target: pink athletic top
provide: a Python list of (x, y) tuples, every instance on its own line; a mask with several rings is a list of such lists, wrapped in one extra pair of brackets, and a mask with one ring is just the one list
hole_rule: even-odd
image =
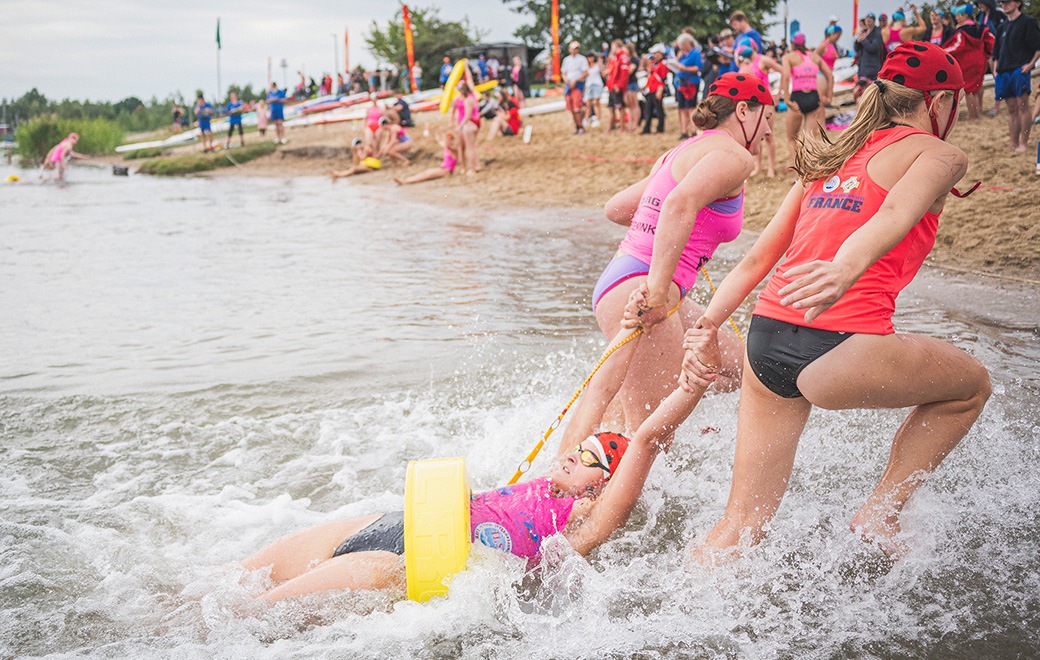
[(791, 91), (813, 91), (817, 90), (817, 76), (820, 70), (818, 65), (812, 60), (810, 54), (804, 54), (798, 53), (801, 57), (801, 62), (797, 65), (792, 67), (791, 78)]
[(379, 128), (382, 112), (380, 108), (376, 106), (374, 106), (368, 110), (366, 117), (366, 125), (374, 132)]
[(554, 497), (551, 492), (551, 481), (547, 478), (540, 478), (531, 481), (473, 495), (470, 504), (471, 529), (473, 542), (522, 557), (533, 557), (538, 556), (542, 540), (564, 530), (575, 501), (573, 497)]
[[(872, 218), (890, 193), (870, 178), (866, 167), (872, 157), (885, 148), (911, 135), (928, 133), (913, 128), (899, 126), (876, 131), (859, 151), (852, 156), (838, 172), (828, 179), (815, 181), (806, 189), (792, 239), (782, 264), (777, 268), (760, 297), (753, 314), (805, 327), (804, 311), (780, 305), (779, 290), (792, 281), (784, 275), (791, 268), (817, 260), (831, 260), (848, 237)], [(940, 214), (927, 212), (900, 242), (868, 268), (837, 302), (812, 322), (812, 327), (830, 331), (885, 335), (895, 331), (891, 320), (899, 293), (914, 277), (934, 244)]]
[(65, 138), (58, 144), (51, 159), (52, 162), (57, 163), (62, 161), (64, 156), (64, 150), (65, 146), (69, 144), (69, 139)]
[(760, 67), (762, 55), (756, 53), (751, 65), (752, 72), (760, 79), (767, 89), (769, 88), (769, 82), (768, 73)]
[[(456, 123), (460, 124), (464, 123), (465, 118), (465, 98), (469, 98), (459, 95), (454, 102), (455, 110)], [(473, 121), (479, 125), (480, 112), (479, 108), (479, 104), (475, 102), (472, 110), (470, 114), (469, 120)]]
[(828, 41), (826, 41), (825, 52), (821, 55), (821, 59), (833, 70), (838, 54), (837, 50), (834, 44)]
[[(719, 244), (734, 240), (740, 233), (743, 221), (744, 194), (742, 189), (738, 196), (718, 199), (707, 205), (698, 212), (691, 235), (680, 257), (673, 280), (683, 291), (689, 290), (695, 284), (698, 269), (711, 258)], [(707, 130), (700, 135), (686, 140), (666, 154), (659, 169), (654, 173), (644, 191), (627, 233), (619, 248), (622, 252), (650, 265), (652, 259), (654, 238), (662, 206), (667, 197), (678, 184), (671, 172), (671, 165), (678, 153), (707, 135), (724, 133), (718, 130)]]
[(900, 35), (902, 29), (890, 29), (890, 33), (888, 41), (886, 43), (886, 49), (890, 52), (900, 45), (903, 41)]

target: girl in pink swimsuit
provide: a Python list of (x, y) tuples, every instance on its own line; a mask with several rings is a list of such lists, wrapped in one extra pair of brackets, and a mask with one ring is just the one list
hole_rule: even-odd
[(781, 95), (790, 87), (790, 105), (786, 120), (787, 140), (793, 163), (802, 130), (815, 131), (822, 136), (824, 129), (824, 108), (830, 100), (828, 96), (821, 97), (818, 88), (818, 75), (822, 73), (825, 78), (824, 88), (830, 90), (833, 85), (833, 76), (830, 68), (817, 53), (806, 48), (806, 36), (802, 33), (797, 33), (792, 40), (792, 50), (782, 58), (783, 72), (781, 83)]
[[(661, 319), (677, 305), (696, 280), (697, 270), (711, 258), (720, 243), (735, 239), (742, 227), (744, 182), (754, 167), (754, 153), (769, 130), (769, 118), (773, 111), (770, 91), (754, 77), (730, 71), (717, 79), (691, 117), (697, 127), (707, 132), (683, 142), (658, 159), (649, 175), (613, 196), (604, 209), (609, 220), (628, 227), (628, 233), (594, 289), (596, 321), (607, 338), (615, 336), (620, 329), (626, 303), (633, 294), (645, 289), (648, 318)], [(679, 312), (661, 323), (642, 343), (621, 391), (621, 402), (628, 428), (637, 428), (670, 390), (679, 374), (682, 358), (682, 334), (701, 309), (692, 301), (684, 300)], [(739, 379), (743, 352), (739, 339), (732, 332), (724, 337), (721, 389), (734, 387)]]
[[(737, 62), (740, 72), (753, 75), (769, 89), (769, 72), (774, 71), (782, 74), (782, 68), (775, 60), (767, 56), (756, 53), (751, 48), (743, 48), (737, 56)], [(769, 123), (770, 130), (764, 141), (764, 149), (759, 150), (755, 169), (753, 170), (752, 175), (757, 174), (762, 168), (763, 154), (767, 161), (767, 175), (770, 179), (776, 176), (776, 149), (773, 134), (772, 116), (770, 116)]]
[[(621, 385), (640, 340), (636, 339), (619, 348), (593, 377), (566, 430), (556, 458), (556, 467), (545, 477), (472, 495), (470, 508), (472, 542), (530, 559), (538, 558), (544, 539), (560, 534), (579, 554), (587, 555), (626, 522), (658, 452), (669, 445), (675, 428), (688, 416), (704, 393), (704, 387), (691, 382), (674, 390), (630, 439), (611, 432), (594, 433), (607, 407)], [(269, 569), (273, 586), (258, 597), (273, 602), (327, 590), (401, 590), (404, 586), (403, 515), (397, 511), (332, 522), (292, 534), (264, 548), (243, 563), (247, 570)]]
[(439, 142), (443, 148), (443, 158), (440, 166), (428, 169), (408, 177), (393, 179), (399, 185), (404, 185), (424, 182), (449, 176), (455, 171), (458, 161), (458, 148), (454, 133), (448, 131)]

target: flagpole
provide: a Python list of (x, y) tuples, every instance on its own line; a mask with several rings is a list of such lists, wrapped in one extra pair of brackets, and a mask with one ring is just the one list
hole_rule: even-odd
[(217, 94), (213, 101), (218, 104), (222, 99), (221, 69), (220, 62), (221, 41), (220, 34), (220, 20), (218, 16), (217, 24), (216, 39), (217, 48), (216, 52), (217, 72)]

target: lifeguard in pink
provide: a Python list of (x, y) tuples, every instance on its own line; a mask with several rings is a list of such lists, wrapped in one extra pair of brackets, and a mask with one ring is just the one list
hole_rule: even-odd
[(470, 511), (472, 536), (473, 542), (522, 557), (530, 558), (538, 556), (543, 539), (563, 531), (569, 518), (575, 501), (574, 497), (556, 497), (551, 493), (552, 486), (549, 478), (538, 478), (530, 481), (472, 495)]
[[(698, 214), (689, 239), (680, 257), (673, 280), (684, 294), (695, 284), (698, 269), (712, 257), (719, 244), (734, 240), (740, 233), (743, 222), (744, 190), (734, 197), (717, 199), (702, 208)], [(625, 237), (619, 247), (620, 251), (647, 264), (647, 273), (652, 259), (654, 237), (664, 200), (678, 184), (672, 175), (671, 164), (681, 151), (708, 135), (725, 133), (719, 130), (708, 130), (699, 135), (686, 140), (666, 155), (661, 165), (648, 184)]]

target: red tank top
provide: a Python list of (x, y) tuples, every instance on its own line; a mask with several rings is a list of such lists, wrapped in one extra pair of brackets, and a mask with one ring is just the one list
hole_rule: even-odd
[[(780, 306), (778, 291), (792, 281), (781, 274), (796, 266), (816, 260), (830, 261), (848, 237), (874, 216), (889, 193), (867, 175), (867, 165), (871, 157), (883, 149), (910, 135), (928, 133), (905, 126), (876, 131), (862, 148), (831, 178), (813, 182), (804, 193), (792, 240), (783, 260), (760, 297), (753, 314), (806, 327), (803, 310)], [(894, 248), (869, 267), (835, 304), (813, 321), (812, 326), (823, 330), (869, 334), (890, 334), (895, 331), (891, 320), (898, 294), (915, 276), (934, 243), (939, 219), (939, 213), (926, 213)]]

